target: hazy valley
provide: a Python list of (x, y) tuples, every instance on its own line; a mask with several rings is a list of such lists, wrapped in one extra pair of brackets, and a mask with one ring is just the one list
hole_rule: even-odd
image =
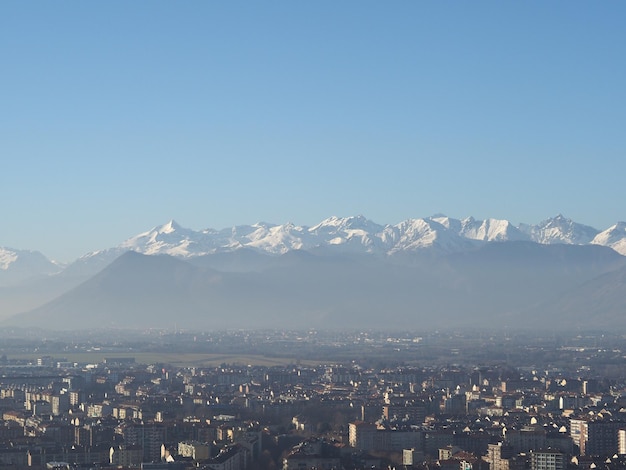
[(4, 250), (0, 282), (0, 307), (5, 324), (57, 329), (126, 328), (257, 328), (272, 327), (295, 328), (400, 328), (491, 327), (624, 329), (626, 258), (622, 255), (626, 233), (621, 222), (602, 232), (559, 216), (534, 226), (516, 226), (505, 220), (452, 219), (444, 216), (408, 220), (396, 225), (380, 225), (361, 217), (330, 218), (313, 227), (261, 224), (218, 230), (193, 231), (179, 226), (173, 221), (129, 239), (115, 247), (86, 255), (64, 267), (36, 252)]

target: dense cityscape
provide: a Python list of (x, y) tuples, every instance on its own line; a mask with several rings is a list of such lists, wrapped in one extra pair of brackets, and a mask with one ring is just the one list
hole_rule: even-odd
[(145, 330), (54, 333), (25, 330), (4, 330), (1, 336), (0, 393), (2, 412), (0, 465), (9, 468), (242, 469), (364, 469), (411, 468), (453, 470), (513, 470), (610, 469), (626, 467), (626, 337), (614, 333), (525, 331), (401, 332), (361, 331), (235, 331), (205, 332)]

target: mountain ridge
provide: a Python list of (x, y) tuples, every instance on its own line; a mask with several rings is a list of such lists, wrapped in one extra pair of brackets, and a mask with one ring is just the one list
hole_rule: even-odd
[[(457, 219), (437, 214), (430, 217), (408, 219), (393, 225), (376, 223), (361, 215), (345, 217), (331, 216), (310, 227), (288, 223), (280, 225), (264, 222), (221, 229), (194, 230), (183, 227), (173, 219), (129, 238), (116, 246), (86, 254), (68, 265), (54, 263), (38, 252), (0, 248), (0, 312), (9, 315), (35, 307), (58, 296), (98, 273), (126, 251), (134, 251), (148, 255), (167, 255), (186, 260), (197, 259), (199, 264), (213, 264), (228, 271), (241, 272), (264, 269), (269, 262), (264, 256), (278, 257), (293, 251), (306, 251), (316, 255), (335, 256), (365, 254), (388, 258), (393, 262), (405, 263), (409, 259), (440, 258), (454, 254), (472, 252), (490, 244), (514, 241), (522, 241), (547, 245), (557, 244), (594, 246), (598, 245), (607, 247), (622, 255), (626, 254), (626, 223), (620, 221), (602, 232), (591, 227), (577, 223), (559, 214), (536, 225), (515, 225), (505, 219)], [(212, 260), (204, 262), (201, 258), (221, 255), (225, 256), (221, 264)], [(236, 252), (242, 253), (238, 258), (225, 255)]]
[(396, 224), (381, 225), (360, 215), (347, 217), (332, 216), (312, 226), (301, 226), (290, 223), (280, 225), (262, 222), (217, 230), (210, 228), (196, 231), (182, 227), (173, 220), (138, 235), (129, 238), (115, 247), (86, 254), (74, 263), (89, 263), (89, 258), (100, 257), (112, 260), (124, 251), (132, 250), (145, 254), (166, 254), (186, 258), (245, 248), (249, 248), (274, 255), (279, 255), (291, 250), (311, 250), (326, 246), (340, 250), (388, 255), (403, 251), (416, 251), (431, 250), (438, 254), (447, 254), (475, 249), (486, 243), (509, 241), (530, 241), (542, 244), (569, 244), (580, 245), (593, 244), (609, 247), (626, 256), (626, 224), (619, 222), (603, 232), (592, 227), (577, 223), (559, 214), (536, 225), (520, 224), (516, 226), (506, 219), (491, 219), (478, 220), (471, 217), (456, 219), (439, 214), (431, 217), (408, 219)]
[[(82, 329), (112, 327), (143, 328), (168, 328), (175, 323), (186, 328), (384, 328), (392, 326), (404, 328), (487, 327), (491, 325), (551, 328), (567, 325), (581, 328), (596, 325), (611, 325), (616, 329), (626, 329), (626, 318), (618, 314), (626, 305), (626, 258), (609, 248), (596, 245), (541, 245), (526, 240), (484, 245), (475, 250), (434, 257), (419, 256), (412, 252), (400, 252), (391, 258), (369, 253), (342, 253), (293, 250), (277, 257), (248, 249), (184, 259), (168, 255), (146, 255), (130, 251), (123, 254), (97, 274), (45, 304), (8, 319), (2, 323), (56, 329)], [(592, 306), (588, 299), (601, 299), (606, 291), (612, 295), (590, 315), (569, 309), (577, 305)]]
[(10, 271), (20, 259), (29, 256), (44, 256), (48, 268), (35, 274), (48, 274), (57, 272), (76, 263), (88, 264), (84, 260), (102, 258), (110, 261), (125, 251), (133, 250), (145, 254), (167, 254), (183, 258), (239, 249), (246, 247), (277, 255), (293, 249), (309, 250), (325, 245), (387, 254), (403, 250), (428, 249), (434, 245), (440, 247), (445, 246), (444, 252), (462, 251), (473, 246), (464, 241), (489, 242), (523, 240), (544, 244), (562, 243), (567, 244), (595, 244), (610, 247), (626, 256), (626, 222), (618, 222), (603, 231), (573, 221), (560, 214), (534, 225), (522, 224), (515, 225), (506, 219), (475, 219), (471, 216), (464, 219), (456, 219), (439, 214), (428, 217), (406, 219), (396, 224), (379, 224), (361, 215), (344, 217), (331, 216), (312, 226), (300, 226), (292, 223), (278, 224), (263, 222), (247, 225), (241, 225), (217, 230), (211, 228), (195, 230), (184, 227), (172, 219), (165, 223), (128, 238), (116, 246), (90, 252), (65, 265), (53, 261), (36, 251), (22, 250), (0, 247), (0, 274)]

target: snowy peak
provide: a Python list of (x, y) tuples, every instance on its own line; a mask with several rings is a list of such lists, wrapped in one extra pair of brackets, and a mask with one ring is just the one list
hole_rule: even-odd
[[(375, 223), (361, 215), (342, 218), (334, 216), (326, 219), (311, 228), (307, 229), (307, 233), (312, 239), (309, 244), (317, 247), (322, 246), (328, 246), (341, 247), (347, 251), (359, 251), (368, 252), (383, 251), (383, 244), (381, 240), (381, 233), (385, 227)], [(317, 242), (311, 241), (316, 239)]]
[(471, 216), (461, 220), (456, 219), (441, 215), (437, 215), (429, 218), (455, 233), (461, 237), (467, 239), (486, 242), (499, 241), (512, 241), (527, 240), (530, 238), (507, 220), (493, 219), (477, 220)]
[(404, 251), (414, 251), (431, 250), (436, 254), (452, 253), (474, 248), (476, 246), (472, 241), (462, 237), (451, 227), (459, 226), (459, 221), (445, 217), (437, 217), (436, 220), (432, 218), (418, 219), (410, 219), (393, 226), (387, 227), (384, 232), (384, 240), (391, 245), (388, 253), (398, 253)]
[(0, 270), (8, 270), (11, 265), (17, 260), (18, 256), (17, 252), (0, 246)]
[(178, 230), (181, 230), (182, 228), (175, 220), (171, 219), (170, 221), (163, 225), (159, 227), (154, 227), (156, 231), (163, 234), (167, 234), (172, 233)]
[(171, 220), (165, 224), (155, 227), (148, 231), (128, 239), (118, 247), (121, 248), (134, 251), (145, 254), (167, 254), (175, 256), (184, 257), (203, 255), (205, 251), (202, 245), (203, 238), (202, 233), (187, 229), (182, 227), (173, 220)]
[(410, 250), (432, 246), (442, 234), (447, 232), (446, 228), (436, 221), (429, 219), (408, 219), (390, 228), (388, 240), (395, 242), (391, 252)]
[(5, 285), (10, 284), (34, 277), (46, 276), (62, 271), (62, 266), (50, 260), (38, 251), (18, 250), (6, 247), (0, 247), (0, 285)]
[(560, 214), (535, 225), (514, 225), (507, 220), (490, 218), (482, 220), (471, 217), (457, 219), (441, 214), (436, 214), (429, 217), (408, 219), (394, 225), (380, 225), (361, 215), (345, 217), (330, 217), (312, 226), (300, 226), (290, 222), (280, 225), (265, 222), (231, 227), (217, 230), (210, 228), (197, 231), (183, 227), (173, 220), (129, 238), (117, 246), (86, 254), (65, 268), (54, 263), (38, 252), (0, 248), (0, 287), (62, 272), (64, 276), (77, 278), (95, 274), (125, 252), (132, 251), (148, 255), (165, 254), (184, 259), (245, 249), (253, 250), (260, 254), (279, 255), (295, 250), (318, 250), (326, 254), (374, 254), (379, 256), (398, 255), (404, 253), (417, 253), (436, 256), (471, 251), (490, 243), (512, 241), (530, 241), (542, 244), (600, 245), (608, 247), (626, 257), (626, 222), (620, 222), (601, 232), (592, 227), (576, 223)]
[(297, 250), (305, 248), (305, 228), (297, 226), (292, 223), (288, 223), (283, 225), (257, 224), (257, 229), (246, 237), (237, 241), (239, 245), (251, 247), (263, 251), (273, 254), (283, 254), (291, 250)]
[(0, 270), (7, 271), (18, 266), (22, 268), (29, 266), (38, 266), (46, 269), (48, 273), (53, 273), (60, 270), (59, 264), (46, 258), (43, 254), (37, 251), (23, 250), (19, 250), (6, 247), (0, 247)]
[(311, 227), (301, 226), (290, 223), (280, 225), (263, 222), (220, 230), (209, 229), (196, 231), (182, 227), (173, 220), (127, 240), (115, 250), (132, 250), (145, 254), (166, 254), (186, 258), (247, 247), (266, 254), (279, 255), (292, 250), (308, 250), (325, 247), (340, 251), (384, 254), (393, 254), (404, 251), (427, 251), (440, 254), (453, 253), (473, 249), (486, 243), (512, 241), (532, 241), (543, 244), (588, 244), (595, 239), (595, 243), (626, 252), (626, 246), (622, 249), (621, 240), (626, 238), (623, 228), (624, 224), (612, 227), (610, 233), (596, 239), (599, 231), (588, 226), (576, 223), (560, 214), (537, 225), (523, 225), (517, 227), (507, 220), (490, 218), (481, 220), (470, 217), (460, 220), (439, 214), (424, 218), (408, 219), (395, 225), (380, 225), (361, 215), (346, 217), (332, 216)]
[(576, 223), (560, 214), (556, 215), (558, 216), (543, 221), (534, 226), (523, 226), (521, 227), (530, 237), (535, 242), (543, 244), (552, 244), (556, 243), (581, 245), (590, 243), (598, 233), (599, 231), (592, 227)]
[(326, 219), (309, 229), (310, 233), (327, 232), (333, 232), (349, 230), (359, 230), (371, 233), (379, 233), (384, 227), (375, 223), (361, 215), (357, 216), (354, 216), (342, 218), (334, 216)]
[(626, 236), (626, 222), (618, 222), (618, 223), (610, 227), (606, 230), (597, 234), (593, 241), (595, 242), (612, 243), (621, 239)]
[[(457, 219), (451, 218), (441, 214), (437, 214), (428, 218), (440, 224), (446, 228), (451, 230), (460, 235), (462, 227), (461, 221)], [(474, 220), (471, 216), (467, 220)]]
[[(576, 223), (560, 214), (535, 225), (514, 225), (507, 220), (491, 218), (482, 220), (471, 217), (456, 219), (440, 214), (424, 218), (410, 218), (394, 225), (380, 225), (361, 215), (345, 217), (330, 217), (310, 227), (297, 225), (291, 222), (280, 225), (264, 222), (215, 230), (210, 228), (197, 231), (183, 227), (172, 220), (132, 237), (115, 247), (86, 254), (67, 268), (67, 272), (78, 274), (93, 273), (105, 266), (127, 250), (149, 255), (165, 254), (181, 258), (188, 258), (248, 248), (264, 254), (279, 255), (295, 250), (331, 250), (337, 253), (370, 253), (384, 256), (406, 252), (415, 252), (441, 255), (473, 250), (488, 243), (512, 241), (531, 241), (542, 244), (593, 244), (607, 246), (626, 256), (626, 222), (620, 222), (601, 233), (592, 227)], [(0, 277), (8, 278), (7, 272), (21, 272), (20, 276), (31, 276), (35, 271), (40, 275), (58, 271), (60, 268), (39, 254), (2, 248), (0, 252)], [(32, 260), (28, 270), (26, 259)]]
[(461, 221), (461, 226), (460, 235), (466, 238), (488, 242), (497, 241), (516, 241), (527, 240), (530, 238), (507, 220), (493, 219), (492, 218), (480, 221), (470, 217)]
[(590, 243), (610, 247), (619, 253), (626, 256), (626, 222), (619, 222), (606, 230), (596, 235)]

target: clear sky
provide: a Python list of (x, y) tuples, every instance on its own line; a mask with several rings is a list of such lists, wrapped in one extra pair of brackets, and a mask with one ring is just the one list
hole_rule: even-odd
[(535, 223), (559, 213), (602, 230), (626, 216), (626, 2), (550, 1), (499, 2), (495, 1), (199, 1), (7, 1), (0, 3), (0, 195), (3, 221), (0, 230), (0, 246), (38, 250), (52, 258), (67, 262), (91, 250), (106, 248), (172, 218), (190, 229), (219, 228), (261, 221), (312, 225), (330, 216), (363, 215), (381, 224), (440, 213), (454, 217), (505, 218), (513, 222)]

